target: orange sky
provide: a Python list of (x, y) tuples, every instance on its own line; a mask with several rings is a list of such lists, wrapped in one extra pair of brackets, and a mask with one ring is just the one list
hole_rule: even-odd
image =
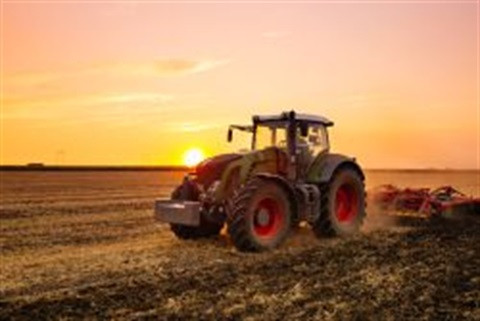
[(1, 10), (2, 105), (1, 112), (1, 164), (22, 164), (35, 161), (50, 164), (179, 164), (186, 149), (199, 146), (208, 155), (240, 148), (225, 143), (227, 124), (249, 122), (251, 114), (274, 113), (294, 108), (299, 111), (325, 115), (336, 122), (331, 134), (333, 150), (357, 157), (364, 167), (422, 167), (480, 168), (480, 144), (478, 44), (479, 1), (447, 2), (323, 3), (184, 3), (56, 1), (19, 2), (3, 0)]

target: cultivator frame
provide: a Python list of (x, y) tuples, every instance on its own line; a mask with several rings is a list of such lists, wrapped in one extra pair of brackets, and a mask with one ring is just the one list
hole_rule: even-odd
[(372, 197), (373, 204), (390, 214), (393, 213), (397, 215), (420, 215), (428, 218), (444, 216), (453, 216), (463, 214), (480, 214), (480, 198), (476, 198), (468, 196), (451, 186), (443, 186), (435, 189), (425, 188), (400, 188), (393, 185), (388, 184), (378, 186), (373, 190)]

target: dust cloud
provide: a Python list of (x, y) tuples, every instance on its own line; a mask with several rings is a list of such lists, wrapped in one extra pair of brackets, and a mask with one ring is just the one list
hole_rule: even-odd
[(377, 205), (370, 201), (367, 208), (367, 215), (365, 219), (364, 223), (362, 227), (362, 233), (370, 233), (375, 231), (382, 230), (392, 229), (399, 226), (399, 221), (397, 217), (391, 214), (386, 210)]

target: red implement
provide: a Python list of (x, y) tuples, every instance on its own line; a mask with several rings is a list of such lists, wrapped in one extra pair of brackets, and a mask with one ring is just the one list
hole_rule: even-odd
[(468, 196), (457, 190), (451, 186), (443, 186), (432, 190), (428, 188), (406, 188), (402, 189), (392, 185), (382, 185), (373, 189), (372, 198), (373, 203), (382, 209), (390, 211), (401, 212), (419, 213), (428, 217), (435, 216), (466, 214), (480, 214), (480, 198), (475, 198)]

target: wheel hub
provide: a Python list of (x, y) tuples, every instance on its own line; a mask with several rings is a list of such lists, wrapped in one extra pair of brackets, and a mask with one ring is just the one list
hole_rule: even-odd
[(271, 220), (269, 211), (266, 209), (262, 208), (257, 214), (256, 218), (257, 222), (258, 225), (264, 227), (262, 226), (266, 226), (270, 223), (270, 219)]
[(255, 209), (253, 219), (253, 229), (257, 237), (266, 238), (274, 237), (282, 228), (285, 214), (275, 199), (267, 197), (261, 200), (260, 200)]

